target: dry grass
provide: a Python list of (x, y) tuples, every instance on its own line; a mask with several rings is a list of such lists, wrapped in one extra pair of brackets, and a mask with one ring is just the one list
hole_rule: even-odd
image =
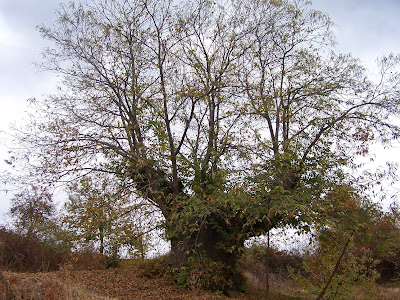
[(390, 287), (380, 287), (378, 288), (379, 294), (379, 299), (386, 300), (395, 300), (400, 299), (400, 287), (394, 287), (396, 288)]
[(392, 287), (381, 285), (375, 284), (371, 284), (371, 285), (359, 287), (354, 290), (354, 295), (353, 299), (360, 300), (395, 300), (400, 299), (400, 287)]
[[(107, 300), (119, 299), (124, 300), (142, 300), (167, 299), (182, 300), (186, 299), (213, 300), (227, 299), (227, 297), (200, 290), (191, 291), (178, 286), (173, 281), (163, 278), (148, 279), (140, 276), (140, 272), (135, 265), (116, 269), (83, 271), (85, 270), (72, 270), (68, 268), (63, 268), (58, 272), (38, 273), (24, 273), (0, 272), (0, 300), (7, 300), (11, 299), (20, 300)], [(305, 292), (300, 290), (283, 274), (270, 274), (271, 300), (315, 299), (315, 296), (308, 296)], [(400, 287), (386, 287), (375, 284), (368, 287), (358, 287), (349, 298), (358, 300), (377, 299), (389, 300), (400, 299)], [(248, 300), (262, 299), (264, 292), (263, 288), (265, 276), (260, 269), (252, 265), (253, 269), (244, 271), (249, 285), (248, 293), (237, 295), (237, 299)], [(12, 291), (12, 297), (9, 296)]]
[(141, 299), (145, 300), (158, 299), (198, 299), (202, 300), (211, 299), (224, 299), (225, 297), (219, 295), (215, 295), (204, 291), (190, 291), (177, 286), (171, 282), (165, 279), (146, 279), (138, 277), (134, 271), (130, 269), (115, 269), (113, 270), (83, 271), (71, 271), (62, 270), (57, 272), (41, 273), (21, 273), (3, 272), (5, 280), (0, 287), (0, 300), (11, 298), (6, 296), (7, 287), (12, 293), (12, 299), (21, 300), (42, 300), (77, 300), (124, 299)]
[[(211, 293), (203, 290), (188, 290), (176, 285), (172, 280), (161, 278), (148, 279), (142, 277), (134, 265), (118, 269), (81, 271), (64, 268), (57, 272), (39, 273), (21, 273), (3, 272), (6, 284), (11, 290), (15, 299), (71, 300), (85, 299), (94, 300), (100, 299), (141, 300), (167, 299), (182, 300), (186, 299), (207, 300), (214, 300), (228, 299), (225, 296)], [(260, 286), (251, 285), (247, 294), (237, 294), (237, 299), (249, 300), (262, 299), (264, 291)], [(274, 291), (271, 295), (276, 295), (271, 299), (297, 299), (293, 297), (287, 297)], [(0, 295), (5, 295), (5, 289), (0, 286)], [(250, 284), (258, 284), (256, 281), (252, 282), (249, 280)], [(9, 299), (0, 296), (0, 300), (5, 299)]]
[(38, 273), (22, 273), (2, 272), (2, 281), (0, 284), (0, 300), (7, 300), (11, 299), (20, 300), (82, 300), (80, 299), (97, 300), (110, 299), (112, 298), (101, 296), (89, 291), (82, 285), (65, 279), (60, 272)]
[[(290, 277), (287, 270), (283, 266), (280, 270), (275, 273), (269, 273), (269, 285), (270, 289), (271, 299), (312, 299), (316, 297), (310, 297), (306, 292), (295, 285), (293, 281)], [(241, 267), (243, 274), (247, 280), (248, 283), (251, 288), (260, 290), (262, 295), (265, 290), (265, 281), (266, 277), (265, 270), (265, 266), (260, 262), (253, 259), (247, 257), (241, 260)], [(261, 294), (259, 300), (263, 298)]]

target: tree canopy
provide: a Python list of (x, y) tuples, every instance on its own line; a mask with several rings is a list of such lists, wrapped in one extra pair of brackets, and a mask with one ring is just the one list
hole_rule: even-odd
[(54, 216), (56, 209), (55, 205), (53, 202), (52, 195), (45, 189), (35, 186), (30, 186), (15, 194), (11, 200), (10, 214), (12, 218), (13, 224), (17, 231), (22, 235), (31, 238), (36, 238), (42, 240), (50, 239), (56, 226)]

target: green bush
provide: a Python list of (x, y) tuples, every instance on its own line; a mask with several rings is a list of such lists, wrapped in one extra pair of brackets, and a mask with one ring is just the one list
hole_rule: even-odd
[(231, 268), (220, 262), (215, 262), (210, 259), (202, 257), (190, 257), (181, 269), (177, 272), (177, 283), (189, 289), (203, 289), (215, 292), (225, 292), (234, 288), (234, 283), (229, 278), (233, 278), (232, 274), (233, 270)]
[[(323, 299), (351, 299), (349, 295), (351, 294), (355, 286), (362, 286), (366, 287), (374, 283), (379, 276), (375, 268), (377, 262), (373, 259), (371, 251), (367, 249), (357, 249), (354, 244), (350, 244), (345, 256), (338, 268), (336, 273), (327, 289)], [(320, 293), (326, 284), (334, 269), (339, 255), (333, 251), (335, 249), (328, 249), (332, 251), (322, 253), (321, 251), (316, 253), (307, 259), (304, 264), (305, 272), (291, 270), (291, 276), (302, 288), (316, 295)]]
[[(134, 262), (136, 268), (139, 270), (140, 276), (151, 279), (162, 278), (172, 279), (179, 285), (192, 290), (199, 290), (197, 289), (208, 290), (214, 292), (224, 293), (230, 290), (240, 290), (243, 288), (239, 285), (243, 282), (242, 274), (236, 273), (232, 277), (234, 270), (221, 262), (215, 262), (210, 259), (202, 257), (189, 257), (186, 263), (180, 268), (174, 268), (171, 261), (168, 256), (163, 256), (158, 258)], [(234, 282), (227, 278), (236, 278), (238, 282)]]

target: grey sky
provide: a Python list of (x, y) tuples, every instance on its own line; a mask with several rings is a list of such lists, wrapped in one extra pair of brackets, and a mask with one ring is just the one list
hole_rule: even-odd
[(316, 9), (326, 12), (336, 24), (334, 30), (338, 43), (338, 47), (341, 51), (353, 53), (357, 57), (361, 58), (363, 62), (369, 64), (373, 63), (377, 56), (381, 56), (393, 52), (400, 52), (400, 20), (399, 16), (400, 10), (400, 0), (314, 0), (313, 4)]
[[(41, 24), (51, 24), (54, 20), (54, 12), (61, 2), (57, 0), (0, 0), (0, 108), (0, 131), (8, 131), (10, 124), (21, 120), (24, 116), (24, 112), (27, 106), (27, 99), (32, 97), (41, 98), (47, 93), (51, 92), (54, 88), (54, 84), (55, 80), (53, 75), (38, 71), (33, 62), (40, 62), (41, 50), (45, 45), (35, 27)], [(4, 213), (8, 212), (10, 195), (0, 191), (0, 224), (5, 221)], [(5, 134), (0, 134), (0, 173), (7, 167), (3, 160), (8, 157), (6, 150), (1, 144), (4, 138)]]
[(58, 5), (59, 1), (51, 0), (0, 0), (0, 101), (2, 109), (0, 111), (0, 130), (6, 130), (11, 121), (20, 119), (23, 111), (26, 105), (26, 99), (34, 96), (39, 97), (51, 89), (48, 84), (52, 77), (52, 74), (39, 73), (33, 62), (39, 62), (41, 50), (44, 45), (39, 33), (36, 29), (37, 25), (50, 22), (54, 17), (54, 11)]
[[(0, 130), (7, 131), (11, 122), (22, 120), (27, 104), (26, 100), (31, 97), (42, 98), (54, 89), (55, 78), (50, 74), (38, 72), (33, 63), (40, 62), (40, 52), (45, 45), (36, 29), (37, 25), (43, 24), (50, 25), (54, 20), (54, 12), (61, 2), (69, 2), (58, 0), (0, 0)], [(338, 49), (343, 52), (351, 52), (355, 57), (359, 57), (366, 65), (372, 66), (376, 57), (393, 52), (400, 52), (400, 0), (314, 0), (314, 7), (328, 14), (336, 24), (334, 31), (339, 44)], [(2, 219), (1, 215), (8, 210), (8, 196), (0, 191), (0, 223)], [(3, 160), (6, 156), (6, 151), (0, 145), (0, 172), (6, 168)], [(393, 156), (397, 152), (400, 158), (400, 151), (392, 149)]]

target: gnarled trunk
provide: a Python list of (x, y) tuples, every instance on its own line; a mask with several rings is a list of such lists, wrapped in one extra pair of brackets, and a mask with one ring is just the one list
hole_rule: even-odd
[(237, 263), (240, 257), (239, 250), (243, 245), (244, 239), (234, 235), (234, 230), (237, 229), (232, 227), (229, 220), (226, 220), (217, 214), (210, 214), (199, 229), (192, 232), (188, 235), (177, 235), (171, 238), (171, 259), (175, 268), (180, 268), (186, 264), (192, 262), (189, 258), (192, 258), (200, 264), (205, 261), (211, 261), (215, 263), (212, 266), (224, 271), (215, 275), (222, 277), (224, 281), (232, 284), (223, 288), (225, 293), (230, 294), (230, 290), (237, 290), (241, 288), (243, 283), (243, 277), (237, 269)]

